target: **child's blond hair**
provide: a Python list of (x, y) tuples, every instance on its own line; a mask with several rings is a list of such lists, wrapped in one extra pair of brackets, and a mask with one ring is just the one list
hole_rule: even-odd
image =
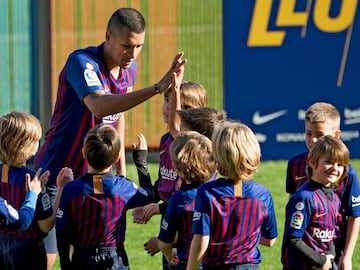
[(250, 128), (240, 122), (230, 121), (220, 121), (215, 127), (212, 138), (213, 152), (213, 156), (218, 166), (217, 168), (220, 174), (227, 178), (235, 180), (243, 180), (250, 179), (256, 172), (259, 164), (261, 155), (260, 146), (255, 135)]
[[(181, 110), (185, 110), (193, 108), (197, 108), (206, 107), (207, 105), (207, 92), (203, 85), (202, 84), (190, 81), (183, 81), (180, 86), (180, 88)], [(171, 89), (170, 87), (165, 93), (164, 96), (167, 97), (170, 95)]]
[(313, 104), (306, 110), (305, 117), (305, 121), (312, 124), (317, 123), (325, 123), (331, 126), (331, 129), (335, 131), (340, 129), (340, 125), (341, 117), (339, 112), (336, 107), (329, 103), (323, 102), (317, 102)]
[(28, 113), (14, 111), (0, 117), (0, 158), (1, 162), (10, 166), (21, 167), (25, 165), (27, 160), (31, 158), (37, 151), (42, 134), (42, 129), (39, 120), (34, 116)]
[(173, 166), (180, 178), (186, 181), (198, 183), (200, 184), (209, 180), (216, 169), (215, 163), (212, 157), (212, 145), (210, 139), (203, 135), (195, 131), (183, 131), (176, 136), (170, 147), (171, 158)]

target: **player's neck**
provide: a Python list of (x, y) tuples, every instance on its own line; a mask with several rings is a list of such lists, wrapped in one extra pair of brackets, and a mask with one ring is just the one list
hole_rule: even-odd
[(110, 166), (104, 169), (99, 170), (94, 168), (89, 165), (88, 169), (88, 173), (93, 174), (103, 174), (110, 173), (112, 168), (112, 166)]

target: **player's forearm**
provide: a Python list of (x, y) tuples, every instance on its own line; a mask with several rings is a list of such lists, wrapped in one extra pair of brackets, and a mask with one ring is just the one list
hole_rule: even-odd
[[(150, 98), (158, 93), (154, 85), (148, 87), (125, 94), (121, 95), (99, 94), (90, 94), (83, 99), (85, 103), (91, 112), (98, 118), (126, 111), (134, 107)], [(106, 106), (103, 105), (106, 104)]]
[(158, 239), (158, 246), (160, 250), (163, 254), (168, 262), (172, 261), (171, 260), (172, 250), (172, 244), (166, 243)]
[(209, 236), (205, 236), (197, 234), (194, 234), (193, 238), (191, 242), (191, 246), (190, 248), (188, 262), (186, 270), (197, 270), (201, 262), (209, 243)]
[(355, 247), (357, 240), (359, 232), (360, 224), (360, 217), (348, 217), (347, 224), (347, 232), (345, 245), (344, 252), (343, 256), (346, 258), (352, 258)]

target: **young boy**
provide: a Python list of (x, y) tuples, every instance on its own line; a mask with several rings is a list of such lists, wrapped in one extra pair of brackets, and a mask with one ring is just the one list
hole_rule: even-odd
[[(126, 210), (146, 204), (153, 200), (150, 177), (145, 173), (139, 181), (148, 189), (139, 188), (130, 180), (122, 176), (113, 176), (112, 171), (112, 164), (120, 159), (120, 138), (115, 128), (106, 124), (98, 124), (87, 133), (83, 145), (83, 154), (89, 165), (88, 173), (65, 186), (57, 215), (56, 230), (61, 269), (129, 269), (127, 262), (123, 261), (124, 255), (119, 253), (124, 251), (123, 246), (126, 222)], [(137, 166), (144, 167), (145, 161), (135, 157)], [(70, 245), (74, 246), (73, 255), (69, 255)], [(147, 170), (138, 170), (139, 174)]]
[(30, 177), (26, 177), (26, 190), (27, 190), (24, 202), (22, 204), (19, 210), (17, 210), (10, 205), (4, 198), (0, 197), (0, 227), (7, 227), (14, 230), (18, 230), (22, 231), (27, 229), (30, 225), (32, 221), (34, 214), (37, 200), (38, 196), (46, 182), (42, 183), (36, 176), (31, 182)]
[(340, 200), (332, 190), (332, 185), (338, 184), (347, 174), (349, 162), (349, 152), (346, 146), (337, 138), (328, 135), (318, 139), (311, 149), (307, 161), (307, 173), (309, 180), (300, 187), (291, 197), (286, 207), (286, 216), (285, 229), (282, 248), (282, 262), (284, 266), (284, 270), (321, 269), (323, 270), (332, 269), (332, 260), (335, 256), (335, 249), (333, 240), (336, 236), (336, 231), (338, 219), (341, 215), (337, 212), (340, 207)]
[[(1, 172), (0, 195), (10, 204), (17, 209), (23, 204), (26, 193), (25, 182), (29, 182), (32, 176), (35, 181), (46, 182), (49, 176), (49, 171), (45, 171), (40, 177), (41, 169), (35, 172), (25, 167), (27, 160), (36, 153), (42, 133), (41, 125), (37, 118), (31, 114), (19, 112), (12, 112), (5, 115), (0, 118), (0, 168)], [(33, 221), (29, 228), (23, 231), (18, 231), (14, 230), (10, 227), (0, 227), (0, 269), (46, 269), (47, 265), (46, 254), (42, 240), (54, 225), (55, 215), (64, 184), (72, 178), (71, 169), (63, 168), (56, 180), (59, 187), (58, 193), (52, 206), (48, 194), (44, 193), (40, 193), (38, 198)]]
[[(170, 153), (174, 168), (183, 182), (182, 190), (172, 195), (168, 203), (162, 223), (158, 239), (159, 247), (170, 264), (175, 265), (177, 270), (186, 269), (187, 262), (192, 236), (192, 232), (191, 228), (196, 192), (200, 184), (207, 182), (215, 171), (216, 167), (215, 163), (211, 155), (211, 140), (195, 131), (184, 131), (177, 136), (170, 147)], [(177, 253), (176, 257), (172, 253), (173, 245), (176, 241)]]
[[(181, 186), (181, 181), (172, 165), (169, 150), (169, 148), (173, 140), (180, 131), (180, 120), (176, 114), (176, 110), (186, 110), (192, 108), (198, 108), (207, 106), (207, 94), (205, 89), (200, 83), (182, 81), (183, 73), (173, 74), (172, 81), (172, 88), (164, 93), (163, 114), (164, 122), (168, 124), (169, 131), (162, 136), (160, 142), (160, 153), (159, 176), (157, 181), (155, 182), (154, 187), (156, 202), (162, 201), (162, 203), (152, 203), (142, 208), (136, 209), (133, 213), (135, 223), (146, 223), (154, 215), (159, 214), (164, 215), (167, 203), (167, 202), (172, 194), (179, 191)], [(157, 237), (151, 237), (144, 245), (146, 251), (152, 256), (160, 251), (157, 244)], [(168, 269), (165, 258), (163, 258), (164, 265), (164, 269)]]
[[(359, 232), (360, 222), (360, 205), (354, 202), (355, 199), (360, 197), (360, 191), (357, 174), (350, 164), (347, 177), (341, 181), (339, 185), (335, 185), (333, 188), (335, 192), (339, 197), (341, 201), (341, 207), (339, 210), (342, 216), (342, 220), (339, 231), (335, 240), (336, 254), (335, 260), (338, 264), (339, 270), (352, 269), (352, 258)], [(337, 138), (341, 137), (340, 122), (340, 113), (332, 104), (323, 102), (316, 102), (309, 107), (305, 114), (305, 127), (306, 145), (309, 151), (315, 142), (321, 137), (326, 135), (330, 135)], [(286, 191), (291, 195), (304, 183), (308, 180), (305, 169), (308, 152), (304, 152), (290, 159), (288, 163), (286, 185)]]
[(219, 174), (224, 177), (202, 184), (198, 189), (195, 201), (195, 212), (193, 216), (192, 230), (193, 234), (187, 268), (189, 270), (197, 270), (201, 262), (203, 270), (216, 269), (258, 269), (261, 261), (261, 255), (257, 244), (269, 246), (273, 245), (278, 234), (277, 230), (276, 219), (273, 202), (270, 192), (263, 186), (251, 180), (257, 169), (260, 161), (260, 146), (253, 132), (245, 125), (238, 122), (222, 121), (215, 126), (212, 138), (212, 150)]

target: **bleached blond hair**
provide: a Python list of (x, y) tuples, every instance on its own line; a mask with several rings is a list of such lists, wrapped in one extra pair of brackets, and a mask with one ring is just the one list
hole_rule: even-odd
[(260, 160), (261, 154), (259, 142), (251, 129), (244, 124), (234, 121), (221, 121), (216, 124), (212, 137), (213, 153), (214, 160), (217, 162), (217, 168), (220, 174), (227, 178), (235, 180), (246, 180), (251, 178), (256, 173)]
[(25, 165), (27, 160), (31, 158), (37, 152), (42, 133), (42, 129), (39, 120), (33, 115), (23, 112), (14, 111), (0, 117), (0, 158), (1, 162), (10, 166), (21, 167)]

